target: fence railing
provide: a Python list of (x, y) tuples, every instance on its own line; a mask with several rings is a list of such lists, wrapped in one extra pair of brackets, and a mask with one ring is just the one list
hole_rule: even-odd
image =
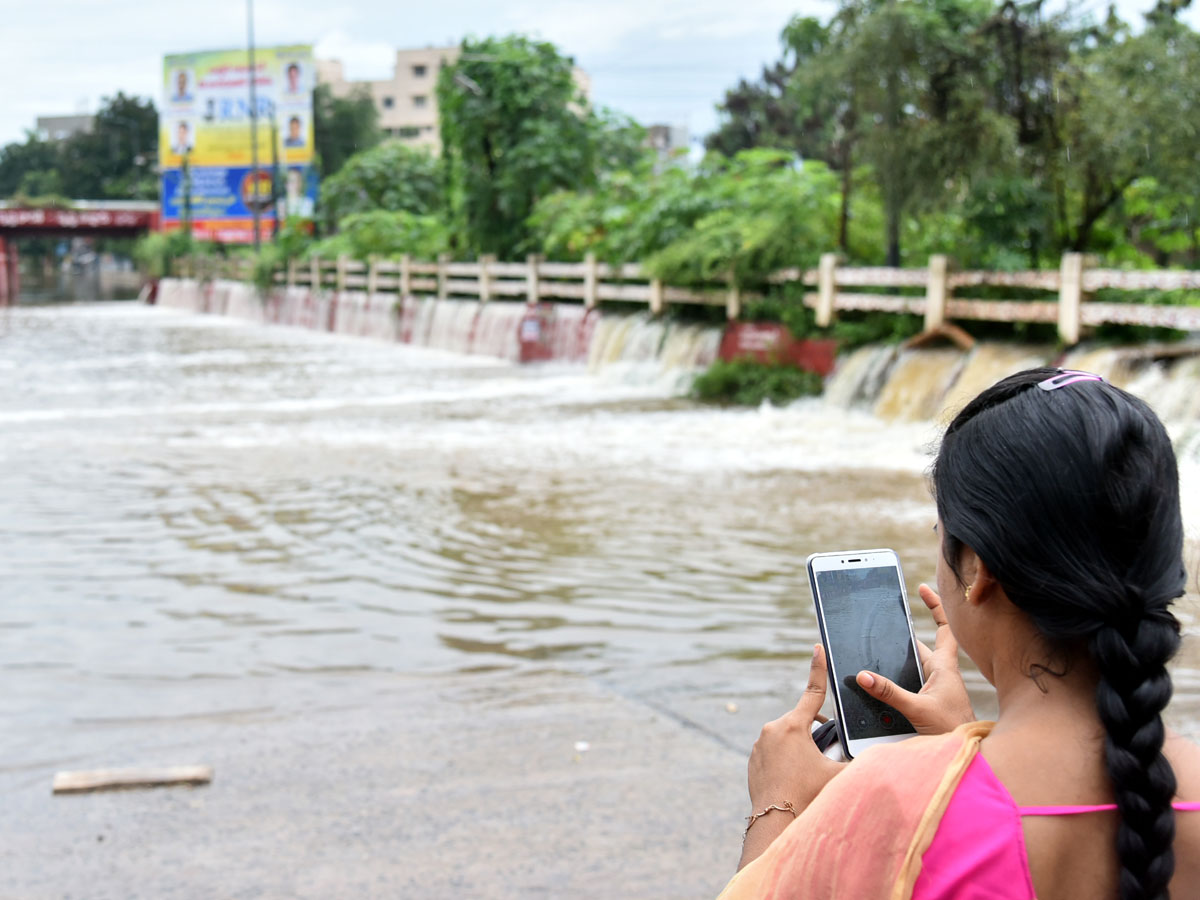
[[(1065, 253), (1058, 270), (1007, 272), (953, 270), (947, 256), (933, 255), (925, 269), (839, 266), (837, 254), (823, 254), (817, 269), (786, 269), (773, 273), (768, 280), (774, 284), (798, 283), (816, 290), (803, 292), (803, 304), (815, 310), (817, 325), (829, 325), (838, 311), (879, 311), (923, 315), (926, 332), (953, 320), (1054, 323), (1064, 343), (1078, 343), (1083, 327), (1107, 323), (1150, 325), (1200, 332), (1200, 306), (1099, 302), (1088, 300), (1097, 290), (1161, 291), (1200, 290), (1200, 271), (1150, 270), (1126, 271), (1088, 267), (1083, 254)], [(521, 298), (532, 305), (545, 300), (580, 301), (589, 308), (604, 300), (643, 303), (656, 315), (669, 304), (723, 305), (730, 320), (739, 318), (744, 302), (762, 297), (731, 284), (702, 290), (673, 287), (649, 276), (638, 263), (608, 265), (590, 255), (581, 263), (552, 262), (531, 255), (525, 262), (501, 262), (485, 255), (474, 262), (453, 261), (444, 255), (433, 261), (371, 259), (368, 263), (348, 258), (293, 260), (274, 279), (280, 285), (375, 293), (421, 294), (443, 298), (467, 298), (482, 301)], [(230, 260), (216, 265), (211, 259), (184, 264), (183, 275), (248, 279), (253, 266), (248, 260)], [(970, 294), (980, 287), (1030, 289), (1057, 293), (1054, 299), (986, 299)]]

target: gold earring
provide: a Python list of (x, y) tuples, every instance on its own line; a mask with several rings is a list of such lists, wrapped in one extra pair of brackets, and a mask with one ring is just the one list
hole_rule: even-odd
[(973, 589), (973, 582), (966, 586), (964, 595), (965, 599), (968, 603), (972, 602), (970, 596)]

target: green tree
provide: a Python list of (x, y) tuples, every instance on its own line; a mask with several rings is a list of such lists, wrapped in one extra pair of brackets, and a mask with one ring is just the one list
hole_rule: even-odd
[(574, 81), (572, 60), (559, 54), (554, 45), (517, 36), (464, 41), (459, 61), (441, 71), (437, 89), (450, 212), (454, 225), (472, 251), (512, 258), (527, 243), (526, 221), (538, 199), (562, 189), (577, 189), (594, 183), (596, 172), (596, 123)]
[(378, 112), (368, 91), (360, 86), (347, 98), (335, 97), (328, 84), (318, 84), (313, 95), (314, 137), (318, 168), (323, 179), (338, 172), (353, 155), (372, 148), (383, 139), (378, 124)]
[(336, 230), (341, 219), (351, 214), (379, 210), (395, 212), (404, 211), (418, 215), (437, 214), (444, 209), (441, 163), (426, 150), (408, 147), (397, 141), (386, 141), (377, 146), (352, 156), (338, 172), (323, 183), (320, 202), (321, 216), (328, 229)]
[(1195, 123), (1200, 120), (1200, 35), (1171, 21), (1130, 36), (1123, 27), (1111, 28), (1112, 40), (1081, 45), (1073, 63), (1061, 76), (1057, 85), (1071, 100), (1059, 118), (1054, 164), (1059, 240), (1064, 247), (1080, 251), (1092, 249), (1095, 228), (1104, 216), (1117, 209), (1132, 186), (1141, 178), (1154, 178), (1159, 186), (1177, 192), (1179, 211), (1194, 210), (1194, 178), (1200, 159)]
[(841, 175), (841, 194), (837, 246), (845, 253), (850, 253), (850, 214), (858, 121), (853, 74), (848, 68), (845, 50), (846, 19), (836, 17), (826, 26), (813, 17), (795, 16), (782, 31), (780, 38), (784, 53), (780, 61), (765, 67), (758, 83), (742, 82), (727, 94), (719, 108), (722, 123), (706, 142), (707, 146), (728, 156), (748, 148), (763, 147), (794, 150), (803, 159), (821, 160)]
[[(24, 141), (11, 143), (0, 148), (0, 197), (10, 197), (20, 191), (31, 194), (27, 179), (50, 179), (58, 176), (58, 146), (54, 142), (42, 140), (34, 132), (28, 132)], [(57, 187), (61, 192), (61, 179)]]
[(557, 193), (539, 202), (528, 223), (544, 252), (556, 258), (578, 258), (590, 250), (609, 263), (640, 261), (654, 274), (672, 284), (707, 284), (732, 280), (742, 285), (760, 284), (771, 271), (788, 266), (814, 264), (834, 232), (839, 202), (838, 178), (820, 161), (798, 164), (791, 151), (758, 149), (739, 152), (732, 160), (712, 152), (695, 172), (673, 167), (656, 174), (647, 162), (634, 171), (605, 174), (594, 189)]
[(403, 254), (409, 254), (419, 259), (432, 259), (449, 248), (449, 233), (445, 224), (436, 216), (418, 214), (405, 210), (391, 211), (377, 210), (353, 213), (341, 221), (338, 233), (314, 244), (310, 251), (328, 257), (334, 257), (344, 253), (354, 258), (366, 261), (371, 255), (396, 259)]
[(815, 266), (833, 231), (839, 183), (823, 163), (813, 161), (797, 168), (789, 152), (760, 149), (740, 152), (733, 160), (717, 162), (698, 187), (706, 193), (711, 208), (675, 240), (645, 260), (646, 270), (672, 284), (697, 284), (730, 281), (743, 286), (763, 283), (767, 274), (788, 266)]
[(119, 93), (106, 99), (95, 116), (91, 131), (73, 135), (60, 144), (57, 166), (63, 191), (68, 197), (88, 199), (157, 199), (159, 186), (154, 168), (157, 156), (158, 116), (153, 101)]

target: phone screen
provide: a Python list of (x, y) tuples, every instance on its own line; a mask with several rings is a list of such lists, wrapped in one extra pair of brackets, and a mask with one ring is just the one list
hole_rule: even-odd
[(854, 680), (858, 672), (865, 669), (885, 676), (904, 689), (917, 692), (922, 683), (911, 637), (905, 601), (897, 569), (890, 566), (819, 571), (814, 574), (824, 619), (829, 656), (838, 674), (843, 727), (848, 741), (914, 732), (913, 727), (903, 715), (865, 692)]

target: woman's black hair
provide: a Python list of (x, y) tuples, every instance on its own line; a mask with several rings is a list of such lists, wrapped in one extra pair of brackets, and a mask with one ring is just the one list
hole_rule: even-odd
[(1175, 773), (1163, 754), (1164, 728), (1161, 714), (1173, 692), (1166, 665), (1179, 647), (1179, 624), (1168, 607), (1186, 586), (1177, 466), (1171, 442), (1161, 422), (1144, 402), (1104, 381), (1079, 381), (1047, 392), (1036, 387), (1059, 370), (1035, 368), (1004, 379), (979, 395), (955, 417), (945, 433), (933, 471), (933, 483), (944, 536), (944, 556), (955, 574), (964, 544), (976, 553), (1016, 606), (1028, 615), (1051, 649), (1066, 659), (1090, 657), (1099, 676), (1095, 702), (1106, 733), (1106, 762), (1121, 820), (1117, 838), (1121, 900), (1166, 899), (1173, 870)]

